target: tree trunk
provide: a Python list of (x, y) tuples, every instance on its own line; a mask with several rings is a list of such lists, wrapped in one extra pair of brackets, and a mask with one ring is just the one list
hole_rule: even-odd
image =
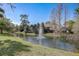
[(1, 30), (1, 34), (3, 34), (3, 29), (0, 29)]

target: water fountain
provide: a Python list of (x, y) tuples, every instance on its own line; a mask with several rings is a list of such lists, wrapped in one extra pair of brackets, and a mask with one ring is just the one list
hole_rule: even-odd
[(39, 29), (39, 31), (37, 39), (39, 40), (39, 44), (42, 44), (42, 39), (46, 39), (45, 38), (43, 35), (43, 29), (42, 24), (40, 24)]
[(38, 39), (44, 39), (45, 37), (43, 35), (43, 28), (41, 23), (39, 27)]
[(75, 44), (71, 44), (67, 42), (62, 41), (57, 39), (49, 39), (45, 37), (44, 38), (43, 32), (43, 28), (41, 23), (39, 27), (39, 32), (37, 37), (29, 37), (26, 39), (29, 43), (30, 42), (34, 44), (39, 44), (45, 47), (53, 48), (62, 49), (68, 51), (74, 52), (78, 49), (75, 47)]

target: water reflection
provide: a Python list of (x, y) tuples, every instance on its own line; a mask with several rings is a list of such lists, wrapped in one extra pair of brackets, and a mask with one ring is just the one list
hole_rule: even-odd
[(30, 37), (26, 38), (26, 41), (28, 41), (34, 44), (39, 44), (43, 46), (51, 48), (55, 48), (62, 49), (68, 51), (75, 52), (77, 49), (74, 44), (71, 44), (67, 42), (64, 42), (60, 40), (54, 39), (45, 39), (47, 38), (42, 39), (38, 39), (35, 37)]

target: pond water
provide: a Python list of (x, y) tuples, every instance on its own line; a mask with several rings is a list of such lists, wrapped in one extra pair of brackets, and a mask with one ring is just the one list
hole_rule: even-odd
[(74, 44), (69, 44), (71, 43), (66, 42), (56, 39), (46, 39), (48, 38), (39, 39), (36, 37), (27, 37), (25, 40), (34, 44), (41, 45), (45, 47), (54, 48), (61, 49), (67, 51), (76, 52), (78, 50)]

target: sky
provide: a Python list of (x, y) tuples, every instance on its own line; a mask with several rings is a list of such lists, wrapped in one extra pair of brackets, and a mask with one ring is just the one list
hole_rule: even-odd
[[(54, 3), (17, 3), (13, 5), (17, 7), (14, 9), (14, 13), (12, 10), (13, 9), (11, 9), (9, 4), (5, 4), (2, 6), (0, 6), (1, 7), (5, 10), (5, 16), (10, 19), (11, 19), (12, 22), (16, 24), (20, 24), (20, 15), (23, 14), (27, 14), (28, 15), (28, 19), (30, 23), (31, 24), (35, 24), (39, 22), (39, 23), (44, 22), (45, 22), (49, 21), (50, 15), (52, 9), (57, 7), (58, 4)], [(68, 19), (73, 19), (74, 13), (75, 8), (77, 7), (76, 4), (66, 4), (68, 9)], [(61, 22), (63, 23), (63, 19)], [(64, 15), (61, 16), (64, 17)]]

